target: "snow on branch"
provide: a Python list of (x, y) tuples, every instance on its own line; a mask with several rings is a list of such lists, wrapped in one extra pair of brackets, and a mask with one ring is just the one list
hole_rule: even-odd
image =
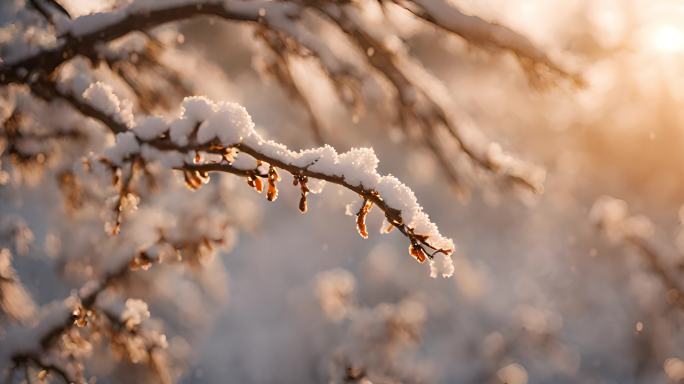
[(454, 269), (450, 256), (454, 249), (453, 242), (441, 234), (418, 203), (413, 191), (391, 175), (381, 175), (377, 173), (378, 160), (371, 148), (357, 148), (340, 155), (330, 146), (295, 152), (278, 143), (265, 140), (255, 130), (250, 116), (243, 107), (232, 103), (215, 103), (203, 97), (187, 97), (183, 102), (180, 116), (171, 122), (155, 116), (140, 117), (135, 124), (131, 113), (106, 84), (100, 82), (92, 83), (84, 90), (85, 83), (77, 78), (66, 80), (57, 85), (47, 82), (37, 84), (44, 92), (62, 98), (83, 113), (104, 123), (116, 135), (116, 145), (109, 148), (103, 161), (117, 176), (120, 186), (118, 202), (114, 208), (117, 216), (110, 227), (115, 234), (120, 226), (122, 207), (128, 198), (135, 162), (158, 162), (167, 167), (183, 171), (187, 186), (196, 189), (208, 182), (210, 172), (224, 172), (246, 177), (250, 186), (261, 192), (267, 183), (267, 198), (271, 201), (277, 198), (278, 169), (286, 171), (293, 176), (293, 184), (301, 189), (300, 211), (306, 212), (308, 193), (319, 193), (325, 181), (342, 186), (357, 193), (361, 204), (354, 212), (360, 234), (366, 238), (365, 218), (373, 205), (383, 211), (389, 229), (396, 228), (410, 240), (409, 253), (421, 263), (429, 259), (432, 276), (450, 277)]
[(570, 79), (579, 85), (584, 82), (581, 77), (568, 71), (549, 58), (547, 54), (535, 45), (526, 37), (503, 25), (493, 22), (489, 22), (477, 16), (465, 14), (452, 4), (444, 0), (393, 0), (393, 2), (408, 10), (417, 16), (440, 28), (458, 35), (472, 44), (496, 48), (509, 51), (516, 55), (519, 59), (532, 65), (533, 69), (538, 66), (545, 67), (563, 77)]
[[(318, 9), (339, 27), (363, 52), (374, 52), (367, 60), (377, 70), (385, 75), (396, 91), (401, 125), (410, 137), (410, 127), (416, 125), (421, 128), (421, 136), (418, 141), (433, 152), (452, 183), (460, 194), (466, 194), (460, 175), (454, 166), (454, 160), (449, 154), (453, 143), (477, 166), (494, 174), (502, 175), (506, 180), (536, 193), (543, 192), (543, 180), (545, 176), (543, 170), (519, 160), (504, 152), (499, 144), (486, 142), (465, 116), (455, 116), (448, 93), (443, 85), (420, 64), (405, 53), (409, 51), (397, 40), (391, 48), (385, 41), (392, 41), (391, 37), (370, 25), (354, 8), (339, 8), (324, 4)], [(446, 140), (440, 140), (440, 132), (446, 130)]]
[[(0, 66), (0, 83), (35, 83), (49, 79), (55, 70), (75, 56), (84, 56), (95, 62), (104, 61), (138, 96), (138, 103), (145, 113), (150, 111), (146, 95), (157, 91), (149, 87), (143, 88), (132, 78), (125, 57), (119, 57), (106, 44), (137, 31), (145, 31), (166, 23), (204, 15), (231, 21), (245, 22), (257, 26), (257, 37), (265, 41), (275, 59), (266, 69), (305, 109), (316, 141), (320, 144), (325, 142), (323, 122), (301, 89), (305, 86), (290, 74), (291, 56), (310, 56), (316, 59), (334, 87), (343, 103), (355, 112), (362, 110), (360, 87), (369, 77), (363, 69), (343, 58), (315, 31), (311, 31), (303, 19), (312, 14), (338, 28), (355, 44), (369, 65), (396, 88), (398, 119), (407, 133), (417, 127), (420, 135), (406, 134), (412, 141), (432, 152), (457, 191), (466, 193), (454, 153), (462, 153), (477, 168), (502, 176), (504, 180), (534, 192), (542, 192), (543, 172), (502, 152), (497, 143), (488, 143), (475, 127), (468, 127), (465, 116), (452, 116), (453, 101), (438, 94), (441, 83), (408, 54), (395, 34), (377, 35), (378, 28), (363, 21), (355, 13), (361, 13), (368, 4), (340, 2), (301, 2), (182, 0), (155, 2), (138, 0), (113, 10), (60, 21), (56, 27), (59, 36), (53, 42), (37, 48), (29, 46), (10, 52)], [(504, 26), (462, 13), (457, 7), (440, 0), (399, 1), (395, 3), (427, 21), (478, 45), (493, 47), (513, 52), (527, 68), (536, 73), (543, 67), (562, 77), (576, 79), (523, 36)], [(156, 68), (156, 73), (169, 72), (164, 65), (145, 59)], [(442, 131), (452, 138), (439, 140)], [(168, 84), (182, 84), (172, 79)], [(180, 93), (191, 94), (185, 89), (180, 89)], [(142, 59), (150, 55), (136, 55)], [(380, 2), (385, 6), (390, 2)]]
[[(20, 80), (32, 69), (39, 68), (47, 73), (51, 72), (60, 64), (77, 55), (91, 55), (97, 44), (110, 41), (136, 30), (146, 30), (169, 22), (186, 19), (201, 15), (210, 15), (229, 20), (263, 23), (287, 32), (306, 46), (326, 55), (321, 55), (321, 59), (331, 63), (328, 50), (289, 19), (300, 17), (304, 9), (318, 4), (302, 4), (297, 2), (189, 0), (178, 0), (161, 2), (137, 1), (111, 11), (86, 15), (61, 23), (59, 30), (61, 36), (53, 46), (40, 49), (36, 52), (28, 49), (6, 59), (0, 73), (3, 82)], [(523, 36), (499, 24), (489, 23), (478, 17), (466, 15), (452, 5), (437, 0), (420, 0), (416, 1), (394, 1), (419, 16), (476, 44), (493, 46), (512, 51), (517, 55), (538, 64), (546, 66), (564, 76), (570, 76)]]
[[(377, 171), (378, 160), (371, 148), (358, 148), (339, 154), (330, 146), (294, 152), (281, 144), (265, 139), (255, 131), (251, 117), (243, 107), (233, 103), (215, 103), (203, 97), (192, 97), (184, 99), (179, 117), (170, 122), (155, 116), (140, 118), (131, 130), (120, 132), (117, 128), (116, 144), (107, 150), (103, 162), (116, 169), (125, 169), (121, 178), (128, 181), (133, 168), (126, 165), (134, 161), (158, 162), (167, 167), (183, 171), (187, 186), (195, 190), (208, 181), (210, 172), (225, 172), (245, 177), (250, 185), (260, 192), (266, 187), (268, 201), (277, 199), (277, 185), (280, 180), (279, 169), (293, 175), (293, 184), (301, 189), (300, 209), (305, 213), (307, 193), (320, 193), (324, 182), (330, 182), (344, 187), (358, 194), (362, 205), (356, 213), (359, 232), (365, 234), (365, 216), (374, 204), (380, 209), (391, 227), (397, 229), (410, 240), (410, 254), (422, 263), (429, 258), (433, 278), (439, 275), (447, 277), (453, 273), (453, 265), (450, 256), (454, 249), (453, 240), (443, 237), (419, 204), (413, 191), (391, 175), (380, 175)], [(105, 114), (116, 122), (124, 118), (113, 108), (119, 104), (117, 98), (105, 84), (95, 82), (83, 93), (84, 99), (92, 108)]]
[(166, 2), (135, 1), (125, 6), (111, 11), (85, 15), (64, 23), (61, 27), (61, 37), (51, 46), (40, 49), (36, 52), (30, 49), (17, 52), (11, 57), (6, 57), (0, 71), (0, 80), (6, 83), (26, 80), (33, 70), (39, 70), (48, 74), (55, 70), (60, 64), (78, 55), (95, 56), (96, 46), (116, 39), (134, 31), (146, 30), (169, 22), (186, 19), (201, 15), (210, 15), (229, 20), (274, 23), (287, 23), (287, 16), (302, 9), (297, 4), (263, 1), (244, 2), (230, 0), (222, 2), (208, 0), (204, 1), (190, 0), (175, 0)]
[[(144, 321), (150, 317), (147, 305), (143, 300), (129, 298), (118, 305), (111, 303), (112, 297), (107, 297), (107, 293), (122, 286), (137, 273), (147, 272), (154, 264), (171, 264), (181, 262), (191, 265), (197, 261), (187, 253), (183, 259), (178, 257), (178, 250), (218, 246), (226, 240), (221, 237), (210, 239), (200, 235), (187, 238), (185, 234), (164, 231), (160, 228), (161, 233), (158, 240), (147, 246), (118, 258), (116, 262), (108, 263), (102, 276), (92, 279), (81, 286), (75, 294), (61, 301), (52, 303), (41, 310), (36, 320), (28, 325), (12, 327), (3, 340), (3, 347), (0, 351), (0, 363), (10, 361), (14, 364), (7, 377), (12, 377), (19, 368), (32, 366), (44, 371), (43, 375), (53, 374), (66, 383), (86, 383), (81, 359), (93, 353), (92, 345), (83, 339), (76, 330), (94, 332), (107, 337), (119, 348), (124, 357), (134, 363), (146, 362), (161, 383), (169, 383), (173, 381), (170, 377), (171, 369), (164, 355), (166, 347), (166, 336), (157, 329), (145, 327)], [(3, 266), (3, 253), (0, 251), (0, 273)], [(0, 294), (3, 283), (0, 279)]]

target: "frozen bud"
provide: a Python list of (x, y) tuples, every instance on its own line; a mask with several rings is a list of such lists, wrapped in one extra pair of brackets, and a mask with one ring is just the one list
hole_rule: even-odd
[(409, 254), (413, 257), (420, 263), (422, 263), (426, 261), (426, 256), (421, 246), (412, 242), (409, 246)]
[(268, 201), (273, 201), (277, 199), (278, 195), (278, 190), (276, 185), (280, 178), (276, 170), (273, 166), (270, 166), (268, 172), (268, 182), (267, 197)]
[(306, 194), (302, 193), (300, 197), (299, 205), (298, 207), (301, 213), (306, 213), (308, 209)]
[(363, 203), (361, 207), (357, 213), (357, 219), (356, 221), (357, 225), (357, 229), (361, 237), (365, 239), (368, 238), (368, 234), (366, 224), (366, 217), (368, 213), (372, 207), (373, 203), (368, 199), (364, 199)]
[(196, 190), (200, 188), (204, 184), (208, 183), (210, 179), (207, 172), (190, 170), (184, 170), (184, 176), (185, 184), (188, 188), (192, 190)]
[(253, 188), (260, 194), (263, 190), (263, 183), (260, 177), (255, 174), (253, 172), (248, 175), (247, 180), (248, 185)]
[(295, 176), (293, 183), (295, 185), (299, 184), (301, 192), (299, 204), (299, 209), (301, 213), (306, 213), (307, 209), (307, 197), (309, 190), (307, 185), (308, 177), (304, 176)]

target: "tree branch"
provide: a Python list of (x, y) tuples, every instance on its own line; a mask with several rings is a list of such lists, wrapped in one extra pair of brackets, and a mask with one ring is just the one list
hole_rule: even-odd
[(293, 11), (301, 8), (291, 3), (284, 3), (264, 1), (245, 2), (239, 1), (228, 1), (220, 3), (210, 0), (201, 1), (175, 2), (170, 5), (162, 3), (151, 5), (141, 5), (136, 3), (113, 11), (82, 16), (73, 20), (67, 33), (60, 38), (55, 47), (43, 49), (36, 53), (9, 61), (0, 65), (0, 83), (26, 82), (31, 72), (36, 71), (49, 75), (60, 65), (78, 55), (89, 57), (96, 57), (95, 45), (109, 42), (134, 31), (143, 31), (170, 22), (187, 19), (202, 15), (216, 16), (228, 20), (254, 22), (266, 22), (277, 17), (282, 18)]
[(539, 48), (526, 37), (503, 25), (493, 22), (489, 22), (479, 17), (465, 14), (455, 6), (443, 0), (391, 0), (396, 4), (435, 26), (459, 36), (472, 44), (509, 51), (522, 60), (526, 60), (535, 65), (546, 67), (551, 71), (574, 82), (578, 85), (584, 84), (581, 76), (569, 72), (553, 61)]
[[(160, 130), (160, 134), (148, 139), (132, 136), (138, 146), (147, 145), (158, 151), (176, 154), (186, 154), (203, 152), (224, 155), (224, 160), (218, 163), (191, 164), (185, 161), (172, 167), (185, 173), (186, 179), (193, 188), (199, 187), (207, 179), (206, 172), (213, 171), (221, 171), (241, 176), (268, 178), (268, 174), (260, 171), (257, 166), (248, 169), (236, 168), (225, 160), (225, 155), (232, 150), (237, 150), (250, 156), (256, 160), (287, 171), (296, 177), (308, 177), (337, 184), (355, 192), (365, 200), (371, 201), (383, 211), (387, 221), (409, 239), (411, 248), (423, 253), (431, 260), (431, 267), (436, 268), (432, 259), (437, 253), (444, 256), (441, 261), (446, 269), (443, 273), (447, 276), (453, 268), (449, 256), (453, 251), (453, 244), (439, 233), (435, 225), (431, 223), (418, 204), (406, 206), (414, 212), (405, 213), (415, 216), (428, 233), (416, 233), (416, 229), (406, 222), (400, 207), (393, 207), (384, 200), (388, 197), (383, 195), (373, 186), (365, 186), (361, 183), (350, 183), (344, 174), (327, 173), (310, 168), (323, 157), (313, 158), (311, 163), (305, 166), (295, 165), (292, 161), (304, 153), (297, 154), (288, 150), (279, 144), (264, 141), (257, 133), (250, 130), (243, 132), (245, 138), (252, 139), (230, 144), (223, 143), (217, 138), (207, 142), (200, 142), (197, 137), (202, 121), (198, 121), (193, 130), (189, 133), (182, 146), (171, 138), (169, 125)], [(76, 109), (87, 115), (100, 121), (114, 133), (130, 135), (131, 131), (114, 116), (106, 114), (83, 98), (78, 98), (63, 92), (54, 83), (44, 82), (40, 84), (57, 96), (74, 105)], [(386, 183), (407, 192), (401, 192), (412, 196), (413, 192), (394, 178), (385, 177)], [(121, 155), (129, 161), (139, 158), (140, 154), (125, 153)], [(383, 178), (373, 170), (368, 176), (379, 180)], [(187, 98), (202, 103), (209, 103), (207, 99)], [(121, 164), (116, 160), (112, 163), (119, 168)], [(450, 244), (449, 246), (435, 245), (434, 240), (441, 244)], [(250, 119), (243, 124), (253, 124)], [(263, 148), (269, 148), (271, 155)], [(155, 159), (144, 159), (149, 162)], [(437, 273), (433, 268), (433, 276)]]
[[(97, 59), (96, 45), (109, 42), (131, 32), (149, 29), (170, 22), (205, 15), (215, 16), (228, 20), (258, 23), (267, 29), (290, 37), (316, 57), (334, 82), (340, 94), (345, 77), (359, 82), (363, 77), (355, 68), (336, 57), (325, 44), (295, 21), (308, 8), (318, 10), (353, 39), (362, 52), (376, 52), (367, 58), (368, 62), (394, 85), (397, 91), (400, 107), (415, 119), (424, 131), (423, 135), (436, 135), (437, 125), (442, 125), (467, 157), (476, 165), (495, 174), (502, 174), (506, 180), (536, 192), (542, 192), (541, 182), (520, 162), (503, 166), (493, 161), (482, 148), (477, 148), (464, 137), (461, 129), (447, 113), (449, 108), (421, 86), (416, 85), (407, 72), (417, 70), (420, 76), (434, 80), (423, 68), (396, 52), (391, 52), (349, 14), (351, 5), (343, 4), (308, 2), (302, 3), (256, 1), (252, 2), (230, 1), (219, 3), (207, 0), (164, 4), (145, 5), (137, 3), (109, 12), (84, 16), (74, 19), (54, 48), (42, 50), (30, 56), (11, 60), (0, 66), (0, 82), (26, 82), (35, 71), (50, 76), (57, 67), (78, 54)], [(532, 61), (538, 61), (561, 73), (565, 73), (525, 38), (502, 26), (488, 23), (476, 17), (465, 15), (452, 6), (424, 0), (408, 4), (404, 1), (399, 4), (452, 32), (480, 44), (486, 43), (513, 51), (519, 56)], [(458, 190), (462, 190), (460, 179), (450, 163), (449, 149), (428, 141), (427, 147), (434, 151), (437, 159), (445, 167), (447, 175)], [(312, 117), (311, 124), (318, 141), (322, 140), (319, 121)], [(305, 98), (300, 97), (310, 116), (315, 116)], [(414, 99), (417, 93), (427, 104), (419, 107)], [(443, 9), (448, 16), (436, 15), (435, 9)], [(88, 116), (96, 115), (97, 111), (80, 110)], [(107, 116), (99, 116), (99, 120), (106, 121)], [(422, 139), (419, 144), (426, 145)], [(75, 105), (82, 109), (87, 107)]]

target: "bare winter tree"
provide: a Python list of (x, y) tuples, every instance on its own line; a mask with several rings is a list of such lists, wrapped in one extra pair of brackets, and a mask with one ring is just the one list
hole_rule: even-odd
[[(273, 202), (286, 181), (299, 193), (299, 211), (307, 212), (311, 195), (321, 193), (325, 183), (334, 184), (358, 196), (347, 208), (362, 238), (369, 236), (365, 218), (375, 208), (382, 213), (384, 232), (395, 231), (405, 238), (411, 257), (429, 263), (431, 277), (453, 275), (453, 241), (441, 233), (419, 204), (413, 191), (394, 176), (378, 173), (378, 160), (372, 148), (356, 148), (340, 153), (331, 146), (334, 134), (316, 104), (306, 79), (295, 74), (301, 62), (315, 63), (354, 120), (363, 114), (388, 116), (378, 129), (390, 134), (398, 125), (403, 150), (424, 149), (436, 160), (440, 172), (462, 197), (482, 177), (536, 193), (543, 191), (543, 170), (510, 156), (496, 143), (487, 141), (464, 111), (456, 110), (443, 82), (422, 65), (402, 38), (400, 21), (408, 20), (459, 38), (473, 46), (516, 58), (530, 82), (541, 85), (564, 83), (579, 85), (582, 81), (524, 36), (505, 26), (467, 13), (445, 0), (385, 1), (339, 1), (135, 0), (80, 17), (58, 0), (15, 1), (11, 23), (2, 34), (0, 73), (1, 164), (0, 179), (8, 204), (27, 188), (40, 188), (50, 202), (62, 201), (52, 221), (43, 223), (46, 241), (41, 251), (23, 217), (3, 216), (0, 258), (1, 360), (8, 382), (39, 381), (89, 382), (96, 375), (114, 380), (174, 382), (181, 378), (191, 358), (187, 343), (195, 330), (210, 322), (210, 309), (225, 298), (226, 280), (218, 253), (232, 249), (237, 231), (250, 228), (254, 213), (242, 182)], [(178, 30), (178, 22), (197, 18), (235, 23), (249, 31), (254, 47), (254, 66), (266, 77), (274, 80), (308, 116), (307, 132), (320, 147), (298, 151), (264, 137), (245, 108), (228, 100), (214, 101), (204, 96), (199, 71), (217, 70), (209, 63), (189, 63), (178, 46), (184, 38)], [(417, 344), (426, 310), (408, 295), (396, 304), (365, 308), (353, 304), (354, 279), (338, 269), (318, 277), (316, 289), (325, 315), (336, 321), (347, 321), (349, 337), (330, 360), (330, 380), (366, 382), (423, 381), (421, 362), (397, 364), (397, 352)], [(33, 250), (55, 260), (61, 274), (75, 289), (62, 300), (41, 305), (35, 302), (12, 263), (14, 258)], [(498, 376), (516, 375), (515, 364)]]

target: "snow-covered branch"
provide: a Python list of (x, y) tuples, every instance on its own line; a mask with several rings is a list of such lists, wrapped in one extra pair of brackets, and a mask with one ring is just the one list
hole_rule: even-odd
[[(221, 243), (223, 239), (207, 239), (202, 237), (194, 239), (178, 239), (173, 236), (162, 235), (158, 241), (126, 258), (116, 265), (98, 279), (90, 280), (79, 289), (76, 296), (67, 298), (60, 303), (55, 303), (48, 309), (43, 311), (36, 324), (12, 328), (3, 341), (5, 347), (0, 353), (0, 361), (11, 360), (14, 365), (10, 372), (10, 376), (20, 367), (31, 365), (50, 373), (54, 373), (67, 383), (85, 382), (79, 359), (59, 359), (60, 354), (71, 353), (63, 344), (64, 338), (77, 337), (70, 332), (76, 329), (80, 329), (90, 326), (93, 332), (101, 332), (110, 335), (113, 344), (120, 344), (132, 361), (145, 360), (162, 382), (169, 383), (168, 372), (169, 368), (161, 366), (163, 359), (159, 354), (159, 349), (164, 349), (165, 337), (157, 332), (140, 329), (141, 324), (145, 317), (149, 317), (146, 304), (139, 300), (126, 299), (126, 305), (120, 316), (112, 312), (103, 296), (110, 290), (123, 285), (136, 271), (143, 272), (149, 270), (154, 264), (167, 263), (178, 261), (193, 263), (192, 259), (178, 259), (177, 252), (182, 249), (205, 246)], [(68, 350), (57, 353), (62, 347)], [(0, 259), (0, 268), (4, 260)]]
[(541, 192), (543, 188), (543, 171), (503, 153), (500, 146), (495, 143), (486, 143), (465, 116), (459, 116), (454, 113), (447, 93), (442, 84), (421, 65), (409, 56), (405, 47), (388, 47), (385, 42), (392, 39), (367, 25), (356, 9), (324, 5), (319, 9), (343, 30), (363, 52), (374, 52), (368, 59), (369, 63), (386, 77), (396, 90), (400, 119), (407, 136), (411, 136), (410, 128), (415, 124), (421, 128), (418, 143), (427, 147), (433, 152), (448, 177), (460, 193), (466, 193), (458, 172), (454, 166), (455, 160), (449, 154), (452, 148), (440, 138), (440, 133), (443, 129), (461, 151), (476, 165), (495, 174), (501, 174), (509, 181), (535, 192)]
[[(120, 132), (118, 128), (111, 128), (117, 135), (116, 145), (109, 149), (103, 161), (111, 166), (123, 169), (126, 164), (139, 158), (146, 162), (159, 162), (168, 167), (183, 171), (187, 185), (194, 189), (209, 181), (209, 173), (218, 171), (244, 176), (257, 191), (261, 192), (265, 183), (268, 187), (268, 200), (277, 199), (278, 169), (290, 173), (302, 190), (302, 201), (299, 206), (305, 211), (307, 194), (320, 192), (323, 182), (330, 182), (344, 187), (358, 194), (365, 208), (357, 211), (357, 224), (360, 231), (365, 225), (365, 216), (373, 204), (382, 211), (388, 223), (407, 237), (410, 242), (410, 253), (421, 262), (430, 259), (431, 275), (449, 276), (454, 272), (450, 256), (454, 249), (453, 242), (439, 233), (437, 227), (423, 211), (412, 191), (392, 175), (383, 176), (377, 173), (378, 160), (372, 149), (362, 148), (339, 154), (330, 146), (295, 152), (281, 144), (263, 139), (255, 130), (250, 116), (241, 106), (231, 103), (214, 103), (206, 98), (192, 97), (183, 102), (181, 115), (169, 122), (159, 117), (140, 118), (132, 130)], [(125, 118), (120, 114), (118, 99), (105, 84), (95, 83), (83, 93), (83, 101), (94, 109), (108, 116), (110, 121), (120, 122)], [(128, 167), (122, 179), (127, 180), (132, 169)]]
[(512, 52), (521, 60), (530, 64), (533, 71), (539, 71), (542, 67), (547, 69), (571, 80), (579, 85), (583, 83), (582, 78), (576, 74), (571, 73), (549, 58), (547, 54), (526, 37), (503, 25), (493, 22), (489, 22), (477, 16), (465, 14), (447, 0), (393, 0), (393, 2), (405, 8), (419, 17), (440, 28), (458, 35), (472, 44), (487, 47), (491, 47)]
[[(145, 30), (170, 22), (205, 15), (215, 16), (228, 20), (261, 23), (295, 36), (305, 46), (312, 48), (306, 41), (310, 36), (303, 33), (291, 19), (300, 17), (305, 8), (316, 3), (302, 4), (295, 2), (193, 0), (177, 0), (169, 2), (157, 2), (135, 1), (126, 6), (111, 11), (82, 16), (60, 25), (60, 38), (52, 47), (31, 51), (17, 53), (16, 57), (6, 58), (0, 73), (3, 83), (24, 79), (36, 68), (49, 74), (62, 63), (78, 55), (92, 56), (96, 45), (116, 39), (134, 31)], [(514, 52), (518, 55), (538, 64), (545, 65), (563, 75), (568, 73), (554, 63), (527, 39), (511, 30), (498, 24), (487, 22), (477, 17), (465, 15), (454, 6), (441, 1), (426, 0), (397, 3), (425, 19), (476, 44), (497, 46)], [(321, 49), (327, 51), (324, 47), (316, 44)]]
[[(146, 31), (166, 23), (201, 16), (211, 16), (230, 21), (245, 22), (257, 26), (258, 34), (277, 59), (265, 68), (304, 108), (308, 115), (315, 139), (320, 144), (326, 141), (322, 119), (301, 89), (303, 85), (290, 74), (290, 56), (313, 56), (334, 86), (340, 99), (357, 114), (360, 109), (360, 86), (368, 77), (361, 68), (345, 59), (304, 22), (311, 13), (320, 16), (350, 38), (369, 65), (392, 84), (396, 90), (398, 118), (411, 141), (431, 151), (449, 179), (461, 193), (467, 192), (454, 153), (459, 150), (478, 168), (483, 169), (534, 192), (542, 191), (543, 172), (502, 152), (498, 144), (488, 143), (466, 117), (453, 112), (453, 102), (441, 88), (442, 84), (400, 47), (389, 47), (390, 42), (401, 44), (396, 35), (378, 36), (377, 29), (357, 15), (367, 5), (361, 4), (326, 2), (214, 1), (181, 0), (155, 3), (137, 1), (111, 11), (82, 16), (72, 20), (64, 20), (56, 26), (60, 36), (51, 44), (36, 48), (28, 46), (8, 55), (0, 66), (0, 81), (30, 83), (42, 82), (64, 63), (76, 56), (84, 56), (95, 62), (106, 61), (115, 73), (123, 79), (138, 96), (141, 109), (149, 111), (148, 96), (159, 97), (158, 91), (141, 88), (131, 76), (124, 60), (119, 60), (107, 44), (136, 31)], [(428, 21), (475, 44), (509, 50), (535, 70), (543, 67), (564, 77), (573, 77), (527, 39), (506, 27), (464, 14), (453, 5), (440, 1), (397, 1), (396, 3)], [(158, 73), (168, 71), (164, 66), (152, 61)], [(438, 138), (442, 131), (451, 138), (445, 141)], [(418, 127), (418, 137), (412, 133)], [(137, 55), (142, 59), (149, 55)], [(170, 85), (181, 81), (169, 81)], [(395, 6), (388, 3), (381, 6)]]
[[(291, 151), (281, 144), (264, 140), (255, 130), (251, 118), (243, 108), (231, 103), (216, 104), (205, 98), (187, 98), (183, 103), (181, 115), (170, 123), (159, 117), (141, 117), (131, 131), (132, 117), (109, 87), (102, 83), (91, 84), (85, 91), (79, 79), (67, 79), (58, 84), (48, 81), (32, 83), (35, 92), (47, 99), (61, 98), (83, 114), (100, 121), (117, 136), (117, 143), (109, 152), (104, 160), (111, 171), (121, 170), (119, 198), (115, 208), (117, 216), (112, 227), (116, 233), (120, 223), (121, 207), (128, 194), (135, 161), (153, 162), (158, 161), (171, 168), (183, 171), (188, 186), (196, 188), (209, 181), (209, 172), (225, 172), (245, 177), (256, 186), (266, 181), (269, 186), (269, 201), (277, 197), (276, 183), (280, 180), (275, 168), (291, 173), (302, 191), (300, 207), (306, 211), (306, 194), (319, 192), (320, 188), (311, 185), (327, 181), (344, 187), (357, 193), (363, 203), (355, 212), (360, 233), (365, 234), (365, 217), (372, 205), (376, 205), (384, 214), (390, 228), (396, 228), (410, 240), (409, 252), (420, 262), (430, 259), (431, 276), (450, 276), (453, 271), (450, 255), (454, 249), (453, 242), (440, 234), (436, 227), (422, 210), (413, 192), (393, 176), (380, 176), (376, 170), (378, 161), (372, 149), (355, 149), (340, 155), (330, 146), (298, 152)], [(202, 161), (202, 154), (209, 155), (213, 160)]]
[[(223, 172), (245, 177), (260, 193), (264, 180), (274, 191), (269, 200), (277, 198), (276, 182), (280, 179), (275, 170), (280, 168), (294, 176), (294, 185), (300, 185), (302, 192), (300, 209), (306, 211), (306, 194), (320, 192), (323, 182), (331, 182), (358, 193), (363, 203), (355, 212), (360, 233), (365, 233), (365, 217), (373, 204), (382, 211), (390, 228), (396, 228), (410, 240), (409, 252), (420, 262), (429, 259), (433, 278), (440, 274), (446, 277), (454, 273), (450, 255), (454, 249), (453, 242), (440, 234), (436, 226), (422, 210), (413, 192), (393, 176), (382, 176), (377, 173), (378, 160), (372, 149), (355, 149), (339, 155), (331, 146), (297, 152), (291, 151), (281, 144), (265, 140), (255, 131), (251, 118), (243, 108), (229, 103), (216, 104), (205, 98), (187, 98), (183, 103), (181, 116), (171, 122), (155, 117), (141, 118), (131, 132), (125, 121), (131, 121), (120, 108), (120, 102), (107, 86), (101, 83), (94, 84), (78, 96), (68, 91), (69, 86), (59, 87), (49, 83), (43, 83), (48, 92), (64, 99), (81, 112), (104, 123), (117, 137), (117, 144), (109, 150), (105, 162), (123, 170), (126, 163), (138, 159), (148, 162), (158, 161), (171, 168), (183, 171), (188, 187), (197, 188), (209, 181), (209, 172)], [(121, 212), (121, 204), (127, 193), (133, 170), (129, 164), (123, 174), (116, 212)], [(203, 161), (201, 154), (208, 155), (214, 159)], [(121, 220), (118, 216), (113, 228), (118, 228)]]

